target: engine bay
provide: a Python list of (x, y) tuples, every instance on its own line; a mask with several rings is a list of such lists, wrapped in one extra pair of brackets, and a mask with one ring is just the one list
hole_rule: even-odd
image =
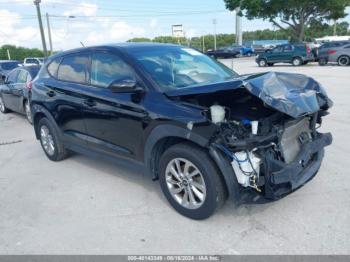
[[(271, 180), (271, 174), (280, 170), (293, 162), (301, 151), (304, 145), (310, 142), (317, 137), (316, 125), (321, 123), (321, 117), (318, 112), (313, 114), (309, 114), (295, 119), (266, 105), (263, 101), (248, 92), (244, 89), (238, 89), (234, 91), (222, 91), (209, 94), (204, 94), (182, 97), (181, 99), (188, 103), (194, 104), (205, 108), (204, 113), (210, 122), (216, 126), (216, 130), (210, 140), (210, 145), (215, 147), (221, 151), (229, 160), (238, 182), (244, 188), (252, 188), (258, 192), (267, 191), (274, 191), (276, 188), (270, 190), (267, 181)], [(303, 163), (305, 166), (309, 163)]]

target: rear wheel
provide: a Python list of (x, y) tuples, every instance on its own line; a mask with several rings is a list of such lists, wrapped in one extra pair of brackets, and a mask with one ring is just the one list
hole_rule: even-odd
[(346, 56), (340, 56), (338, 59), (338, 65), (342, 66), (346, 66), (350, 64), (350, 57)]
[(267, 66), (267, 62), (266, 59), (261, 59), (258, 61), (258, 65), (261, 67), (266, 67)]
[(252, 52), (247, 52), (246, 56), (247, 55), (249, 57), (253, 56), (252, 55)]
[(8, 113), (9, 111), (6, 107), (4, 103), (3, 99), (0, 95), (0, 111), (4, 114)]
[(160, 173), (159, 179), (162, 191), (169, 202), (176, 211), (185, 216), (190, 218), (199, 220), (208, 218), (220, 207), (222, 206), (226, 199), (226, 189), (221, 177), (215, 165), (205, 151), (201, 149), (186, 143), (182, 143), (171, 147), (161, 156), (159, 169)]
[(324, 66), (327, 65), (328, 62), (326, 58), (319, 58), (319, 61), (318, 62), (320, 66)]
[(301, 66), (303, 63), (302, 59), (298, 57), (294, 57), (296, 58), (293, 58), (292, 62), (293, 66)]
[(42, 118), (39, 122), (37, 127), (39, 132), (40, 139), (41, 145), (45, 153), (50, 160), (55, 161), (60, 161), (66, 158), (68, 154), (68, 153), (65, 149), (63, 143), (60, 139), (58, 132), (53, 124), (46, 118)]
[(29, 123), (31, 124), (33, 123), (32, 119), (32, 115), (29, 101), (27, 99), (24, 103), (24, 107), (26, 115), (26, 117)]

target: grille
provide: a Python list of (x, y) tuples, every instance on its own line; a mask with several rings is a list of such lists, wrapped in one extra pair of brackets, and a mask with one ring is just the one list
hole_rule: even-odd
[(281, 148), (282, 154), (286, 163), (290, 163), (294, 161), (301, 149), (302, 143), (301, 141), (303, 141), (311, 139), (310, 121), (307, 117), (297, 122), (293, 121), (288, 123), (284, 131), (280, 141)]

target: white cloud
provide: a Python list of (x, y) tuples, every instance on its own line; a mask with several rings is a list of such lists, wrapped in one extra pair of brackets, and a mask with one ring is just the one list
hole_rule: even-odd
[(158, 24), (158, 20), (156, 18), (152, 18), (150, 21), (149, 26), (152, 28), (156, 28)]
[(89, 3), (85, 2), (81, 2), (79, 5), (64, 12), (63, 15), (68, 16), (72, 16), (76, 15), (76, 16), (80, 15), (87, 16), (92, 16), (96, 15), (98, 7), (96, 4)]
[(0, 18), (1, 16), (0, 23), (0, 32), (5, 35), (13, 33), (14, 29), (14, 26), (20, 22), (21, 18), (19, 14), (17, 13), (11, 12), (7, 10), (0, 10)]

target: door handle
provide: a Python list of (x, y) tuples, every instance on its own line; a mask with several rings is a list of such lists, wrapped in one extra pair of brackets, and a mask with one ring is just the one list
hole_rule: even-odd
[(92, 107), (96, 106), (96, 102), (94, 100), (90, 99), (86, 99), (85, 101), (84, 99), (84, 104), (90, 107)]
[(49, 97), (54, 97), (56, 95), (55, 91), (51, 90), (46, 93)]

